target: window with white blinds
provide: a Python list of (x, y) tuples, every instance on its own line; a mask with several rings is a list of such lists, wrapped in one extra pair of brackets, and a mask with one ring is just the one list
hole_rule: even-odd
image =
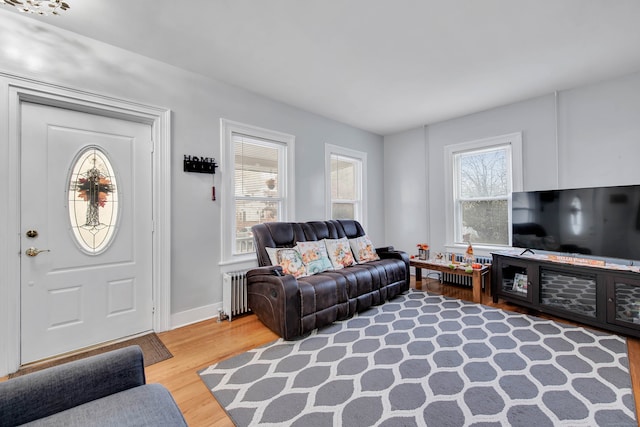
[(235, 220), (236, 238), (235, 253), (246, 253), (253, 252), (253, 242), (251, 232), (251, 226), (261, 223), (282, 220), (284, 196), (281, 186), (281, 168), (284, 160), (286, 145), (276, 142), (239, 134), (233, 134), (235, 164), (234, 182), (235, 192)]
[(223, 262), (243, 261), (255, 256), (253, 237), (251, 227), (257, 224), (273, 221), (286, 221), (293, 218), (293, 172), (294, 144), (295, 138), (291, 135), (221, 119), (221, 132), (223, 140), (223, 153), (224, 165), (220, 166), (223, 174), (222, 208)]

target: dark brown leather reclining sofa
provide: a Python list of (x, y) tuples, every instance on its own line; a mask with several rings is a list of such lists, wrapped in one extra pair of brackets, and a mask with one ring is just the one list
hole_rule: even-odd
[(378, 305), (408, 290), (410, 282), (409, 257), (405, 252), (395, 250), (391, 247), (375, 248), (380, 259), (298, 278), (282, 273), (282, 267), (273, 265), (265, 248), (292, 248), (299, 242), (318, 241), (324, 239), (355, 238), (366, 235), (361, 224), (352, 220), (332, 220), (300, 223), (272, 222), (252, 226), (259, 267), (247, 272), (249, 307), (267, 327), (285, 339), (294, 339), (335, 321), (345, 319), (374, 305)]

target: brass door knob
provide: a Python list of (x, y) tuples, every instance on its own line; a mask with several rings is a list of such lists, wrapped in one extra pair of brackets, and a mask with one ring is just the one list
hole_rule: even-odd
[(49, 249), (45, 249), (41, 250), (34, 247), (29, 247), (25, 252), (26, 255), (31, 257), (35, 257), (36, 256), (40, 253), (45, 252), (50, 252), (50, 250)]

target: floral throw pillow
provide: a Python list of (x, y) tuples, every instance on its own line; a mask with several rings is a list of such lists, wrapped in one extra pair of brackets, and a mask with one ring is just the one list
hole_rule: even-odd
[(366, 235), (365, 235), (360, 237), (349, 240), (350, 245), (356, 260), (359, 263), (365, 263), (365, 262), (378, 260), (380, 259), (371, 241)]
[(277, 258), (277, 254), (278, 248), (266, 247), (265, 248), (271, 262), (271, 265), (278, 265)]
[(329, 258), (334, 269), (341, 269), (355, 264), (354, 258), (351, 249), (348, 239), (346, 237), (339, 239), (324, 239)]
[(290, 274), (297, 278), (302, 277), (307, 275), (307, 271), (302, 259), (301, 255), (297, 248), (298, 247), (290, 248), (270, 248), (266, 248), (273, 265), (277, 265), (281, 266), (284, 274)]
[(308, 275), (310, 275), (333, 269), (331, 262), (328, 257), (324, 241), (311, 241), (307, 242), (298, 242), (297, 246), (302, 257), (302, 260), (306, 267)]

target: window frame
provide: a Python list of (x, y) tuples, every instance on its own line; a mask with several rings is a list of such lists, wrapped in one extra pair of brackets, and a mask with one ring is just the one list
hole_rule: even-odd
[(505, 249), (511, 246), (512, 239), (511, 222), (511, 193), (515, 191), (522, 191), (523, 185), (522, 140), (522, 132), (513, 133), (444, 146), (445, 190), (445, 199), (446, 251), (457, 252), (466, 248), (467, 244), (463, 242), (456, 242), (456, 227), (459, 222), (458, 218), (461, 213), (456, 202), (457, 175), (458, 171), (455, 162), (455, 154), (478, 152), (503, 146), (509, 146), (511, 154), (510, 162), (510, 190), (507, 194), (509, 230), (508, 245), (473, 244), (474, 249), (478, 249), (482, 252), (487, 254), (492, 251)]
[(356, 177), (356, 192), (359, 193), (359, 198), (354, 199), (355, 205), (354, 214), (355, 218), (366, 230), (367, 216), (367, 207), (366, 198), (367, 190), (366, 186), (367, 166), (367, 153), (331, 144), (325, 143), (325, 193), (325, 217), (332, 220), (332, 205), (334, 201), (332, 197), (331, 176), (331, 160), (333, 155), (358, 162), (359, 166), (358, 168), (359, 172)]
[(221, 176), (221, 224), (221, 265), (240, 263), (256, 260), (256, 252), (236, 254), (234, 250), (235, 244), (236, 217), (235, 212), (236, 201), (235, 188), (235, 147), (233, 136), (237, 134), (264, 141), (282, 145), (283, 149), (279, 157), (283, 159), (278, 173), (280, 196), (282, 200), (282, 210), (280, 220), (285, 221), (292, 221), (295, 215), (295, 136), (281, 132), (246, 124), (225, 119), (220, 119), (221, 139), (221, 155), (222, 163), (219, 168)]

